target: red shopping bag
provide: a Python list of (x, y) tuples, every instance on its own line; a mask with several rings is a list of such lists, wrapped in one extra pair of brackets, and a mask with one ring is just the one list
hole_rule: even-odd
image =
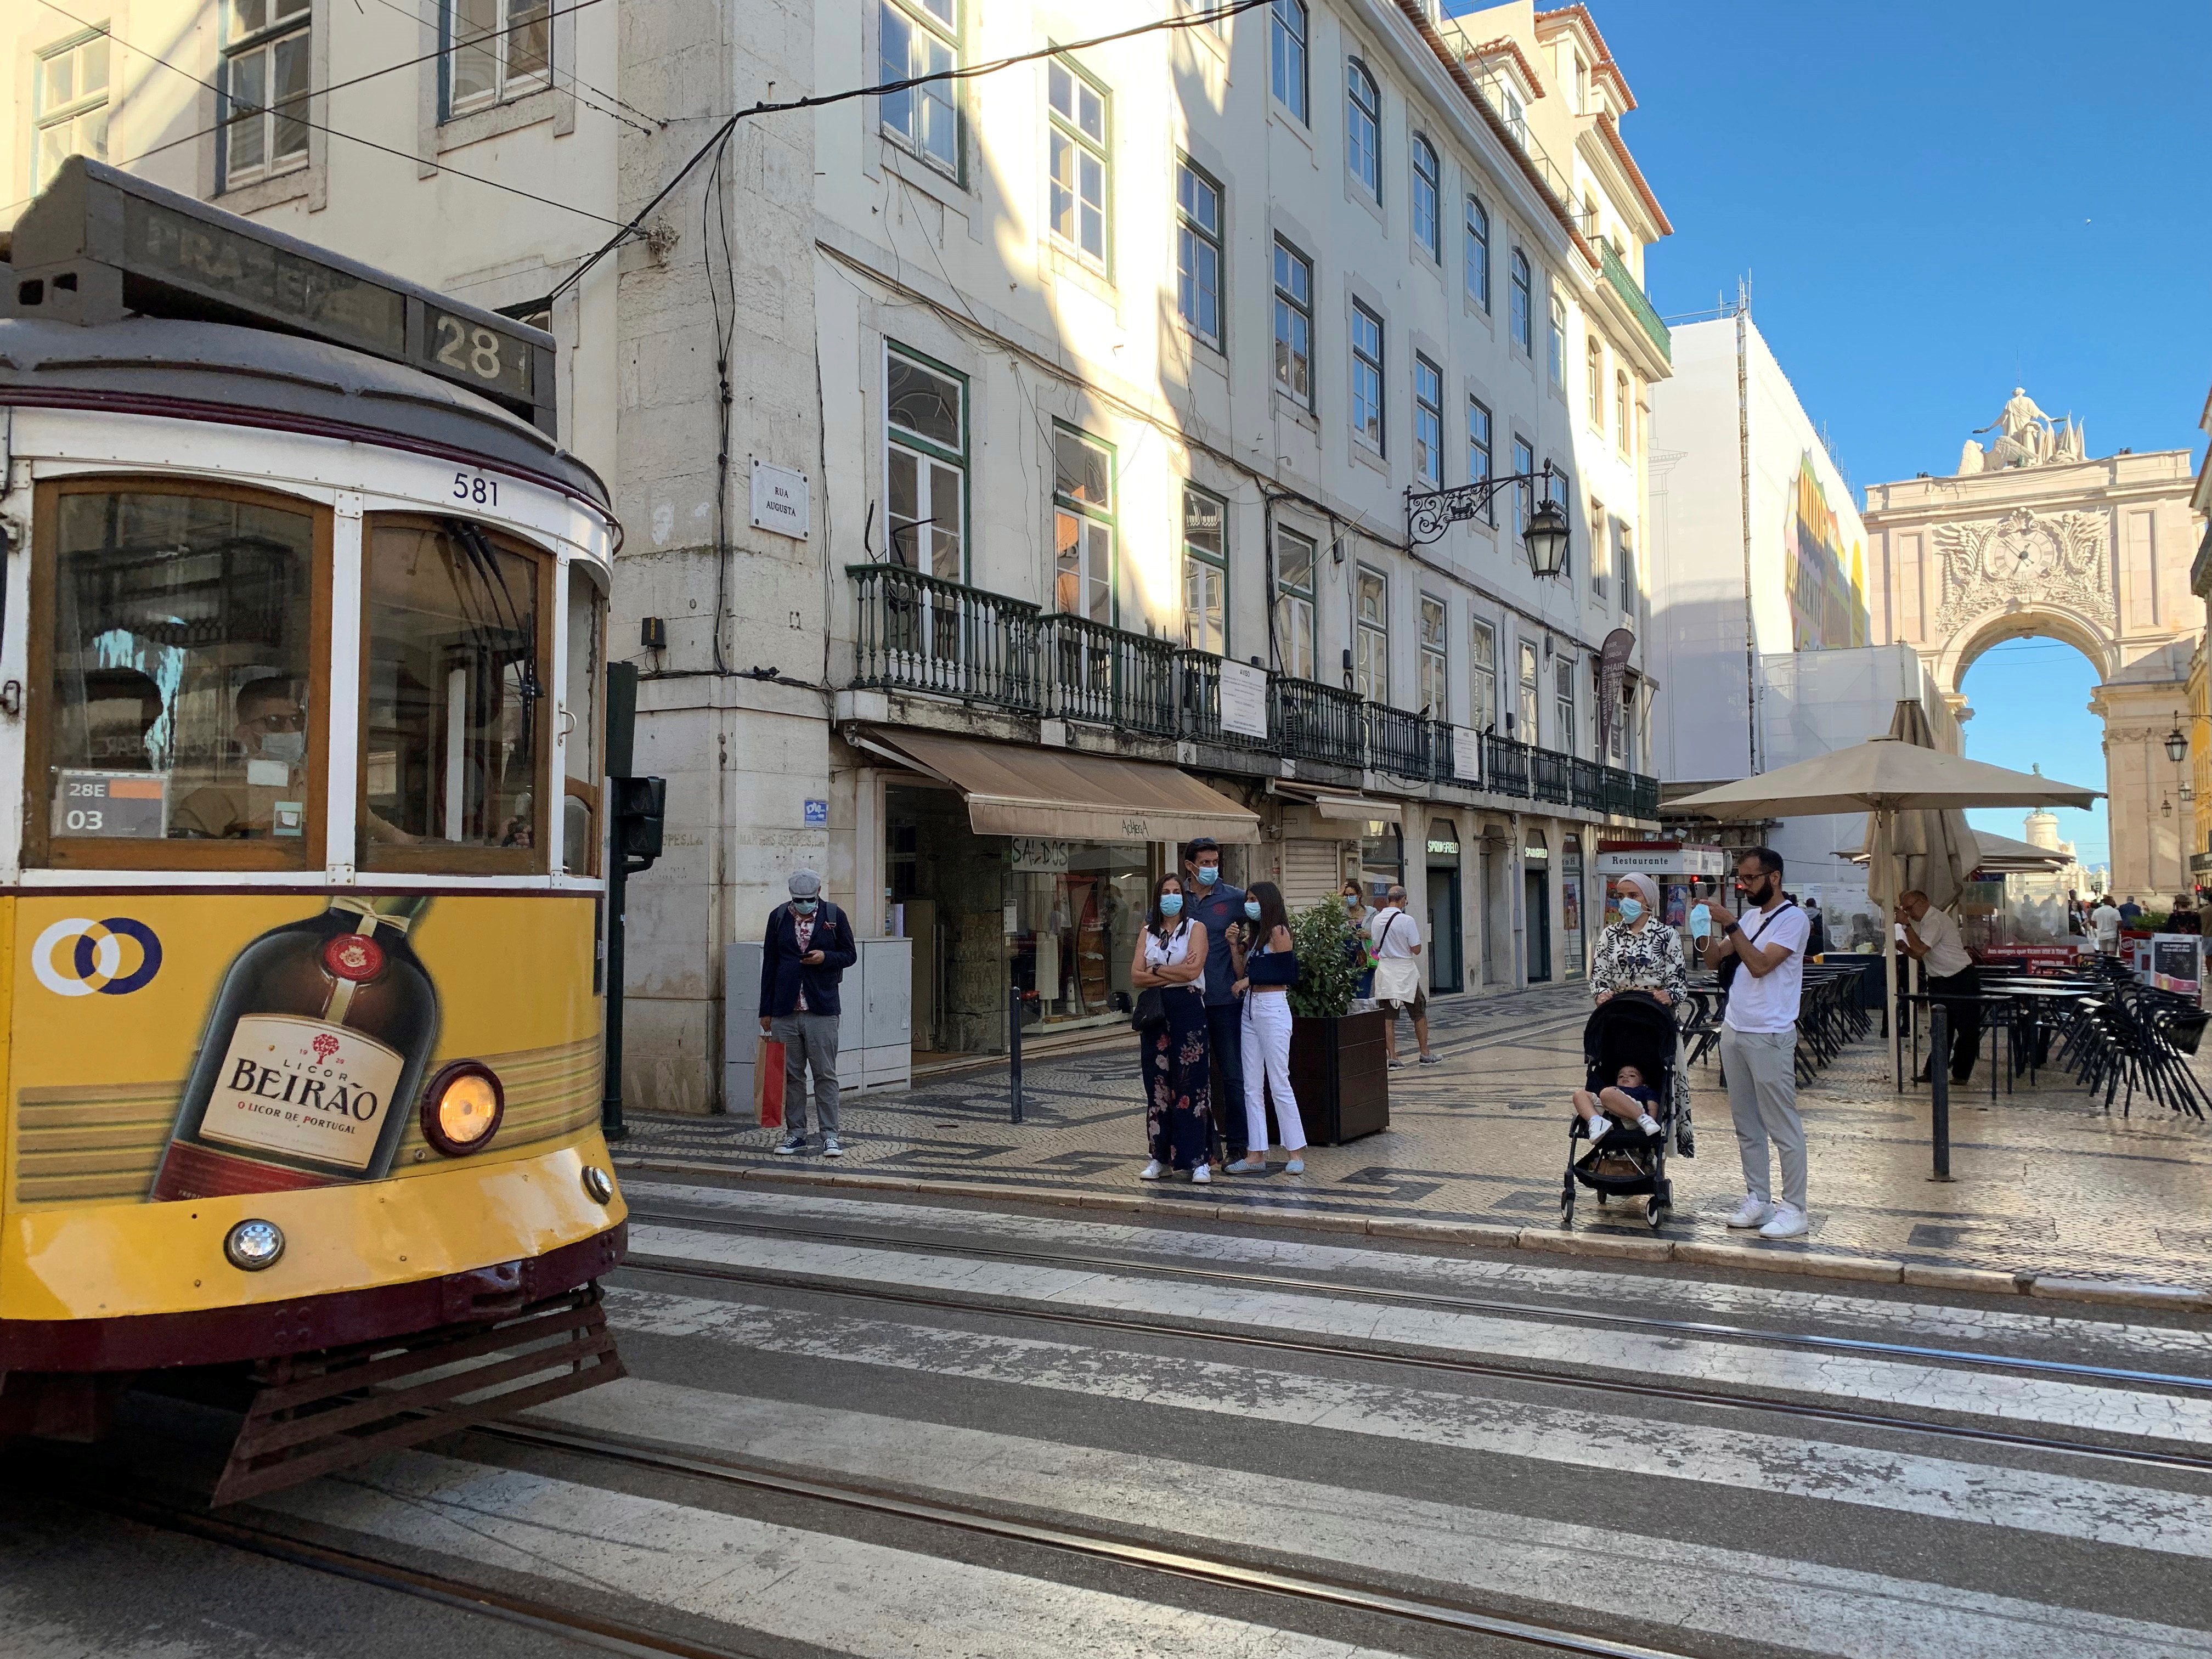
[(784, 1043), (764, 1035), (758, 1039), (754, 1072), (754, 1104), (759, 1126), (780, 1129), (785, 1123), (786, 1055)]

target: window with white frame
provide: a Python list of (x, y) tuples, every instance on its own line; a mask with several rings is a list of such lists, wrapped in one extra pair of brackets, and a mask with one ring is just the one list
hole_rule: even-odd
[[(878, 0), (879, 74), (884, 82), (948, 73), (958, 67), (958, 16), (956, 0)], [(881, 129), (907, 149), (942, 171), (957, 176), (959, 170), (959, 141), (952, 82), (935, 81), (885, 94), (878, 100)]]
[(1533, 291), (1531, 266), (1524, 253), (1516, 246), (1511, 252), (1510, 264), (1510, 327), (1513, 343), (1526, 356), (1533, 355)]
[(1177, 252), (1178, 310), (1186, 325), (1195, 336), (1218, 349), (1222, 345), (1222, 228), (1221, 194), (1218, 185), (1185, 156), (1177, 166)]
[(1279, 237), (1274, 244), (1274, 369), (1276, 384), (1302, 406), (1312, 407), (1311, 365), (1313, 322), (1311, 263)]
[(1433, 259), (1441, 260), (1440, 227), (1440, 167), (1436, 151), (1424, 137), (1416, 134), (1411, 145), (1413, 225), (1417, 243)]
[(1617, 369), (1614, 377), (1614, 426), (1617, 448), (1621, 454), (1627, 455), (1631, 450), (1630, 391), (1629, 376), (1625, 369)]
[(1576, 679), (1580, 659), (1571, 652), (1563, 651), (1554, 658), (1553, 667), (1555, 710), (1554, 747), (1569, 756), (1579, 754), (1579, 733), (1577, 721)]
[(1183, 490), (1182, 519), (1185, 610), (1184, 643), (1188, 647), (1224, 656), (1228, 653), (1226, 593), (1228, 577), (1225, 504), (1220, 498), (1188, 484)]
[(444, 9), (447, 45), (447, 115), (451, 118), (551, 85), (552, 38), (549, 0), (448, 0)]
[(1591, 584), (1594, 595), (1601, 599), (1604, 597), (1608, 562), (1604, 555), (1607, 544), (1608, 517), (1601, 500), (1592, 495), (1589, 503), (1589, 544), (1591, 549)]
[(1308, 120), (1307, 45), (1309, 35), (1309, 12), (1303, 0), (1273, 0), (1270, 30), (1271, 83), (1273, 98), (1303, 124)]
[(1418, 478), (1431, 489), (1442, 488), (1442, 372), (1425, 357), (1416, 354), (1413, 363), (1413, 411), (1414, 465)]
[(1380, 95), (1377, 84), (1357, 58), (1347, 59), (1346, 131), (1346, 168), (1370, 195), (1380, 201)]
[(1537, 643), (1526, 638), (1518, 641), (1517, 727), (1511, 734), (1521, 742), (1533, 745), (1540, 742), (1539, 714), (1540, 698), (1540, 660)]
[[(1512, 487), (1515, 499), (1513, 532), (1516, 545), (1523, 543), (1526, 530), (1535, 503), (1534, 483), (1525, 481)], [(1513, 474), (1525, 478), (1534, 471), (1534, 447), (1525, 440), (1516, 434), (1513, 441)]]
[(1632, 533), (1629, 526), (1624, 523), (1619, 528), (1615, 553), (1616, 571), (1621, 610), (1625, 614), (1632, 616), (1636, 611), (1638, 580)]
[(1354, 581), (1354, 691), (1361, 697), (1378, 704), (1389, 703), (1389, 606), (1388, 578), (1382, 573), (1362, 565), (1357, 568)]
[(97, 161), (106, 161), (110, 94), (110, 39), (104, 25), (56, 44), (39, 54), (33, 77), (33, 187), (41, 190), (69, 155), (81, 155)]
[(1497, 633), (1493, 623), (1476, 617), (1470, 626), (1470, 725), (1477, 730), (1486, 732), (1493, 728), (1497, 721)]
[(1274, 646), (1279, 669), (1285, 675), (1303, 681), (1315, 678), (1316, 658), (1316, 604), (1317, 547), (1314, 539), (1291, 528), (1278, 526), (1275, 540), (1275, 571)]
[(222, 188), (231, 189), (307, 165), (310, 130), (306, 123), (311, 85), (310, 0), (229, 0), (224, 9), (225, 31), (222, 67)]
[(951, 582), (965, 581), (967, 390), (964, 377), (893, 345), (885, 356), (885, 407), (887, 538), (893, 562)]
[(1448, 608), (1445, 600), (1424, 593), (1419, 599), (1419, 692), (1422, 714), (1441, 722), (1449, 719), (1448, 634)]
[(1113, 494), (1113, 452), (1105, 443), (1069, 427), (1054, 427), (1054, 609), (1109, 626), (1115, 623), (1115, 529)]
[(1555, 294), (1549, 297), (1548, 366), (1551, 380), (1554, 386), (1564, 390), (1566, 347), (1567, 319), (1564, 301)]
[(1351, 419), (1354, 436), (1379, 453), (1383, 453), (1385, 434), (1382, 393), (1384, 370), (1383, 325), (1379, 318), (1356, 300), (1352, 305), (1352, 325)]
[(1107, 222), (1109, 182), (1109, 113), (1107, 94), (1066, 59), (1054, 59), (1047, 69), (1050, 111), (1050, 224), (1053, 235), (1085, 261), (1103, 267), (1107, 260)]
[(1594, 334), (1586, 342), (1586, 398), (1588, 418), (1591, 430), (1601, 439), (1605, 429), (1604, 387), (1604, 362), (1602, 345)]
[(1487, 313), (1491, 309), (1491, 276), (1490, 215), (1486, 206), (1475, 197), (1470, 194), (1466, 200), (1465, 284), (1468, 295)]
[[(1469, 397), (1468, 416), (1468, 483), (1480, 483), (1491, 477), (1492, 468), (1492, 416), (1490, 409), (1478, 399)], [(1483, 522), (1494, 526), (1496, 521), (1494, 499), (1483, 501), (1480, 516)]]

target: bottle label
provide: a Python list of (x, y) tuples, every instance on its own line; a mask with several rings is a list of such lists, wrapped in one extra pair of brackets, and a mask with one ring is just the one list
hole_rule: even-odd
[(402, 1054), (356, 1030), (295, 1015), (249, 1015), (239, 1018), (198, 1133), (206, 1140), (306, 1158), (358, 1170), (369, 1166), (405, 1062)]

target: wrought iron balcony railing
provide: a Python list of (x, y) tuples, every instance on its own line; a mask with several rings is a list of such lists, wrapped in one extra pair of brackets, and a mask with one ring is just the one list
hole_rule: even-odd
[(1038, 606), (945, 580), (895, 564), (848, 566), (856, 594), (855, 686), (908, 690), (992, 703), (1022, 712), (1035, 712), (1039, 705), (1036, 667)]
[(1671, 333), (1641, 286), (1609, 241), (1601, 241), (1602, 273), (1612, 287), (1621, 295), (1664, 360), (1671, 363)]

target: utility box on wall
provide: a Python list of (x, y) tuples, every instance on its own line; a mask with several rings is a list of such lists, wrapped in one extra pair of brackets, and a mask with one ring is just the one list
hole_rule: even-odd
[[(863, 938), (857, 940), (858, 959), (840, 981), (839, 1076), (842, 1094), (908, 1087), (911, 1080), (912, 939)], [(754, 1090), (753, 1069), (759, 1036), (758, 994), (763, 946), (750, 940), (725, 947), (726, 1110), (736, 1115), (750, 1114)]]

